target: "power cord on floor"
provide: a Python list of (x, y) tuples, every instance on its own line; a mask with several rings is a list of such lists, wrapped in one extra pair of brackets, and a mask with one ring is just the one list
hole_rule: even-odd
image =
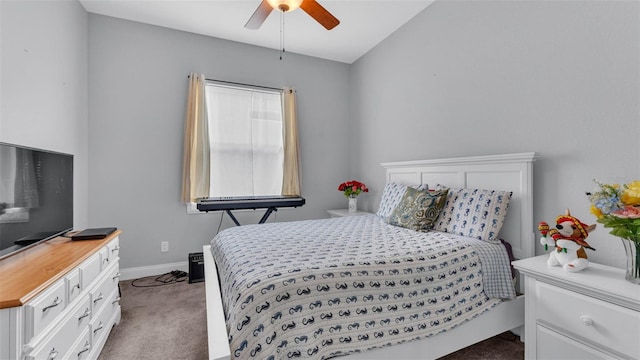
[(220, 220), (216, 233), (217, 235), (220, 231), (224, 216), (224, 212), (222, 212), (220, 218)]
[(166, 273), (156, 277), (155, 280), (156, 284), (146, 285), (136, 285), (136, 281), (144, 280), (148, 278), (144, 278), (136, 279), (131, 282), (131, 286), (140, 288), (151, 287), (155, 287), (173, 284), (185, 281), (187, 277), (187, 273), (183, 271), (176, 270)]

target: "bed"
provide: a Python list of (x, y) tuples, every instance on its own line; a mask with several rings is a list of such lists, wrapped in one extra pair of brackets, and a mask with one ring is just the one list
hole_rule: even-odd
[[(223, 231), (204, 248), (207, 306), (207, 319), (210, 359), (254, 359), (325, 358), (347, 355), (349, 359), (437, 358), (499, 333), (521, 327), (524, 322), (524, 297), (513, 292), (505, 248), (499, 239), (507, 241), (515, 259), (534, 256), (534, 229), (532, 217), (532, 164), (536, 156), (535, 152), (503, 155), (385, 163), (387, 185), (377, 215), (244, 226)], [(425, 185), (449, 190), (447, 201), (437, 215), (436, 231), (421, 232), (389, 224), (390, 210), (385, 210), (388, 184)], [(469, 199), (481, 199), (477, 204), (468, 203), (479, 211), (484, 205), (489, 219), (500, 210), (498, 203), (510, 199), (501, 211), (508, 211), (497, 231), (491, 231), (496, 221), (486, 221), (487, 227), (471, 226), (472, 217), (455, 220), (459, 211)]]

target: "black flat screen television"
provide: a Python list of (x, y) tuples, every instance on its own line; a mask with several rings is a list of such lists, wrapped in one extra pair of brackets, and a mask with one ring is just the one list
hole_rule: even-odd
[(7, 257), (34, 245), (65, 233), (73, 228), (73, 155), (13, 145), (0, 142), (0, 258)]

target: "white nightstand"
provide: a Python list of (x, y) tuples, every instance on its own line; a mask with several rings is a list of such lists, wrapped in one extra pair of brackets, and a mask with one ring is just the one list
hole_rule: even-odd
[(349, 212), (348, 209), (332, 209), (334, 210), (329, 210), (327, 211), (329, 214), (331, 218), (339, 217), (354, 216), (359, 216), (372, 214), (372, 213), (364, 211)]
[(624, 279), (625, 274), (624, 270), (592, 263), (584, 270), (574, 273), (565, 272), (561, 267), (547, 267), (548, 254), (537, 257), (516, 261), (512, 264), (524, 275), (525, 301), (525, 359), (640, 359), (640, 286), (632, 284)]

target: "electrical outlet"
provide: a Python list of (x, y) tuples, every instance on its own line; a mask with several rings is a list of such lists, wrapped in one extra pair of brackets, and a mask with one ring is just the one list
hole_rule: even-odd
[(168, 241), (162, 241), (161, 244), (161, 252), (168, 252), (169, 250), (169, 245)]

